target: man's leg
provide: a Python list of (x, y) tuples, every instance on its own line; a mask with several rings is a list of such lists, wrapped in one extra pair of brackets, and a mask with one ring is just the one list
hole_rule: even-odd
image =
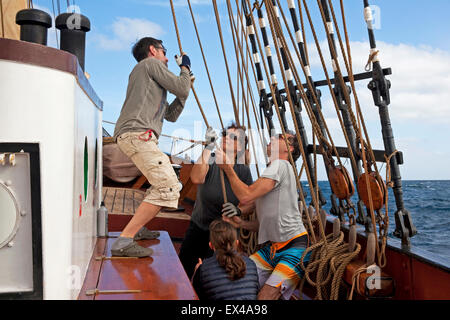
[(127, 256), (137, 256), (141, 257), (151, 255), (153, 251), (149, 248), (144, 248), (138, 245), (134, 240), (135, 235), (141, 230), (141, 228), (157, 215), (162, 206), (173, 207), (177, 207), (179, 195), (179, 186), (177, 177), (170, 163), (169, 159), (165, 154), (161, 152), (157, 146), (157, 139), (153, 136), (151, 140), (145, 141), (139, 139), (139, 134), (132, 133), (122, 135), (117, 139), (117, 143), (120, 149), (128, 156), (129, 156), (138, 169), (144, 174), (151, 185), (144, 200), (138, 208), (133, 217), (124, 229), (121, 235), (111, 247), (111, 251), (112, 255)]
[(126, 226), (122, 232), (120, 236), (128, 238), (133, 238), (137, 232), (151, 220), (156, 216), (161, 209), (161, 206), (159, 206), (143, 201), (138, 208), (135, 213), (133, 217)]

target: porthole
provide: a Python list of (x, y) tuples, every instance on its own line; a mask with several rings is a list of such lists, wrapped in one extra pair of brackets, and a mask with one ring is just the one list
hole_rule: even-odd
[(14, 196), (8, 188), (7, 186), (0, 182), (0, 248), (1, 248), (8, 244), (12, 239), (17, 231), (19, 218), (19, 210)]

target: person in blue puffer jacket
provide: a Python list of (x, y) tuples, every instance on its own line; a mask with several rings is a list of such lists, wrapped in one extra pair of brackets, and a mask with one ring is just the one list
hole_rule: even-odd
[(209, 244), (214, 253), (212, 257), (206, 259), (202, 262), (200, 258), (193, 276), (192, 282), (195, 289), (200, 300), (256, 300), (259, 289), (258, 275), (255, 263), (247, 257), (240, 254), (237, 250), (238, 246), (237, 233), (236, 229), (230, 224), (222, 220), (214, 220), (210, 225), (210, 240)]

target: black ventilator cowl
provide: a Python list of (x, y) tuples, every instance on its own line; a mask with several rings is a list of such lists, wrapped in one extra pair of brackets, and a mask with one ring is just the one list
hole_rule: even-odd
[(71, 53), (75, 55), (78, 59), (79, 63), (84, 72), (85, 66), (85, 52), (86, 32), (90, 32), (90, 23), (89, 19), (85, 16), (81, 14), (77, 13), (64, 13), (57, 16), (55, 23), (56, 28), (61, 31), (60, 42), (60, 49)]
[(43, 45), (47, 45), (47, 34), (48, 28), (51, 28), (52, 24), (52, 20), (51, 16), (47, 13), (41, 10), (35, 9), (26, 9), (19, 11), (16, 15), (16, 24), (20, 25), (20, 39), (24, 41), (36, 43)]

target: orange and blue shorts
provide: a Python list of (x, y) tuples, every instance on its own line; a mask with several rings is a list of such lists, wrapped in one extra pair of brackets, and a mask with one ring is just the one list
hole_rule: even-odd
[[(307, 233), (302, 233), (285, 242), (275, 242), (267, 245), (249, 257), (255, 262), (257, 267), (260, 285), (261, 287), (265, 284), (275, 287), (280, 287), (283, 298), (288, 300), (302, 278), (304, 273), (300, 265), (302, 256), (308, 245), (308, 237)], [(305, 257), (303, 261), (305, 267), (310, 257), (310, 251)]]

